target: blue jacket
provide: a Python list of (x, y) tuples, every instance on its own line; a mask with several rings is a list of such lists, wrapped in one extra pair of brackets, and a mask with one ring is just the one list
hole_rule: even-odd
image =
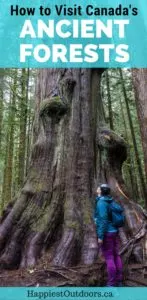
[(99, 239), (103, 240), (105, 233), (112, 232), (116, 232), (119, 230), (115, 227), (114, 227), (111, 221), (111, 219), (109, 215), (109, 203), (113, 201), (113, 198), (110, 196), (98, 196), (100, 197), (96, 197), (96, 207), (94, 217), (96, 225), (96, 229), (97, 233)]

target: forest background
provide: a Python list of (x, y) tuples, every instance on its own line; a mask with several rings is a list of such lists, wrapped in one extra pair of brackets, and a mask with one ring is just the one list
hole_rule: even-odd
[[(29, 161), (32, 144), (32, 133), (35, 108), (35, 83), (37, 75), (37, 70), (33, 69), (0, 69), (0, 213), (4, 209), (11, 200), (16, 198), (22, 186), (28, 171)], [(123, 166), (123, 176), (128, 189), (132, 193), (134, 201), (144, 207), (147, 207), (146, 188), (146, 180), (144, 160), (140, 131), (141, 121), (138, 117), (137, 108), (137, 96), (134, 92), (133, 83), (133, 75), (130, 69), (109, 69), (104, 72), (101, 81), (102, 111), (107, 127), (114, 131), (119, 135), (124, 138), (128, 145), (128, 157)]]

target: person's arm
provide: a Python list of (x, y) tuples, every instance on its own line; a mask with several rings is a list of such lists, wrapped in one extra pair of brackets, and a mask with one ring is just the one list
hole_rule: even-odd
[(108, 204), (104, 201), (102, 200), (97, 203), (97, 207), (96, 211), (98, 211), (99, 218), (95, 220), (97, 221), (95, 222), (98, 222), (97, 230), (98, 238), (99, 240), (103, 241), (104, 235), (107, 231), (108, 223)]

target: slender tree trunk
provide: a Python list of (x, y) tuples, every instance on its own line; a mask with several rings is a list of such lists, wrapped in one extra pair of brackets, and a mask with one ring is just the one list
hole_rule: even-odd
[(144, 176), (140, 159), (138, 149), (136, 140), (135, 133), (132, 120), (130, 111), (129, 106), (127, 95), (124, 82), (122, 71), (123, 70), (119, 69), (121, 82), (122, 82), (122, 90), (124, 95), (124, 99), (126, 104), (127, 111), (129, 123), (132, 137), (134, 148), (136, 159), (138, 169), (139, 177), (140, 175), (140, 180), (142, 187), (144, 197), (144, 201), (146, 201), (147, 196), (146, 187)]
[(107, 69), (106, 74), (106, 80), (107, 90), (108, 106), (109, 115), (110, 129), (113, 130), (114, 130), (113, 117), (112, 103), (111, 94), (110, 88), (109, 77), (109, 73)]
[(28, 106), (27, 117), (27, 122), (26, 139), (26, 161), (25, 172), (25, 176), (27, 176), (28, 170), (30, 159), (31, 144), (32, 136), (31, 137), (32, 133), (33, 116), (32, 109), (32, 99), (30, 97), (30, 87), (29, 85), (32, 79), (34, 80), (34, 79), (31, 74), (29, 69), (28, 68), (27, 75), (27, 83), (26, 94)]
[[(3, 122), (4, 104), (4, 71), (2, 68), (0, 71), (0, 154), (1, 152), (2, 140), (2, 136), (3, 130), (2, 132)], [(2, 195), (2, 184), (0, 181), (0, 198)]]
[(126, 226), (121, 232), (122, 254), (131, 246), (134, 260), (142, 262), (145, 258), (146, 253), (142, 247), (146, 241), (145, 233), (146, 215), (140, 207), (130, 201), (122, 177), (121, 170), (122, 164), (126, 157), (127, 152), (124, 140), (108, 129), (100, 126), (101, 117), (99, 107), (101, 107), (100, 89), (101, 69), (43, 69), (39, 72), (36, 95), (36, 111), (34, 127), (34, 144), (27, 179), (14, 206), (0, 226), (0, 246), (1, 252), (0, 261), (1, 267), (23, 267), (35, 264), (44, 251), (48, 251), (48, 259), (51, 264), (65, 266), (80, 264), (91, 264), (97, 260), (98, 253), (96, 233), (92, 218), (92, 201), (95, 185), (105, 181), (111, 185), (115, 196), (124, 206), (126, 213)]
[(7, 127), (8, 132), (6, 141), (7, 147), (6, 146), (7, 150), (6, 153), (4, 171), (3, 187), (2, 196), (2, 205), (6, 205), (11, 199), (12, 195), (12, 187), (13, 167), (13, 157), (14, 143), (14, 139), (15, 119), (15, 111), (16, 97), (16, 93), (17, 75), (17, 71), (16, 69), (14, 73), (13, 86), (12, 99), (10, 100), (10, 104), (8, 122), (8, 129)]
[(4, 163), (3, 178), (2, 189), (1, 204), (1, 211), (3, 211), (5, 204), (5, 194), (7, 187), (7, 165), (8, 153), (8, 149), (9, 135), (7, 131), (6, 140), (5, 139), (6, 143), (6, 146), (5, 150)]
[(3, 105), (4, 98), (3, 100), (4, 96), (4, 69), (1, 69), (0, 72), (0, 152), (1, 150), (2, 134), (2, 130), (3, 116), (3, 112), (4, 104)]
[(25, 169), (25, 165), (26, 161), (25, 162), (26, 146), (26, 136), (27, 118), (27, 113), (28, 95), (28, 82), (29, 78), (28, 70), (26, 73), (26, 69), (22, 69), (21, 80), (21, 89), (22, 95), (20, 99), (20, 126), (19, 141), (19, 145), (18, 162), (19, 160), (18, 167), (18, 184), (19, 188), (23, 186), (22, 185), (24, 180)]
[[(130, 145), (128, 148), (128, 161), (129, 165), (128, 170), (130, 178), (131, 187), (132, 191), (132, 195), (134, 196), (134, 201), (138, 202), (139, 196), (138, 192), (138, 188), (136, 180), (134, 164), (132, 159), (132, 155), (130, 151)], [(128, 131), (125, 117), (123, 103), (122, 104), (122, 100), (121, 98), (119, 99), (121, 111), (123, 123), (124, 126), (125, 138), (126, 141), (129, 141)]]
[(30, 108), (28, 111), (28, 116), (27, 129), (27, 133), (26, 137), (27, 141), (26, 148), (26, 165), (25, 172), (25, 176), (27, 176), (29, 163), (30, 152), (31, 142), (31, 123), (32, 125), (31, 115)]

